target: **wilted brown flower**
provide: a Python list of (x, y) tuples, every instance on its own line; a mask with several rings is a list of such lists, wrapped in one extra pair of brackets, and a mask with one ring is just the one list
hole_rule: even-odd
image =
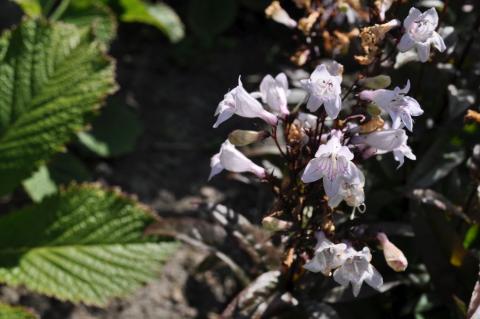
[(400, 26), (400, 21), (395, 19), (390, 21), (387, 23), (379, 25), (377, 24), (373, 26), (369, 27), (362, 28), (360, 33), (361, 43), (362, 48), (366, 55), (359, 56), (355, 56), (355, 58), (359, 64), (366, 65), (371, 64), (375, 59), (379, 51), (379, 45), (383, 40), (388, 32), (394, 28)]
[(290, 57), (291, 62), (298, 66), (303, 66), (307, 61), (310, 54), (310, 50), (306, 48), (305, 48), (297, 50), (294, 55)]
[(384, 126), (384, 120), (380, 117), (382, 116), (375, 116), (369, 121), (365, 123), (360, 126), (360, 133), (370, 133), (383, 128)]
[(267, 17), (272, 19), (273, 20), (290, 28), (294, 28), (297, 26), (297, 22), (291, 18), (287, 12), (282, 8), (279, 2), (280, 1), (274, 1), (265, 9), (265, 13)]
[(311, 29), (319, 17), (321, 12), (317, 11), (313, 11), (306, 17), (300, 19), (298, 23), (298, 29), (302, 31), (305, 35), (309, 34)]

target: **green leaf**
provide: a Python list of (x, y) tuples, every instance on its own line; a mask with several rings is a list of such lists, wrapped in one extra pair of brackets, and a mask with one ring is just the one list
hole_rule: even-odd
[(26, 20), (16, 29), (3, 35), (0, 39), (0, 120), (0, 175), (2, 179), (0, 186), (0, 194), (4, 194), (12, 190), (25, 178), (31, 175), (36, 169), (53, 155), (62, 149), (75, 133), (83, 129), (94, 110), (98, 109), (107, 95), (116, 90), (113, 61), (103, 54), (101, 47), (98, 43), (92, 42), (74, 26), (62, 24), (52, 24), (42, 21)]
[(164, 3), (149, 4), (139, 0), (120, 0), (120, 3), (124, 11), (120, 19), (125, 22), (137, 22), (151, 25), (159, 29), (168, 37), (170, 41), (175, 43), (183, 39), (185, 31), (184, 30), (184, 26), (181, 20), (171, 7)]
[(199, 36), (207, 38), (212, 38), (220, 34), (229, 28), (234, 23), (237, 12), (237, 2), (233, 0), (192, 0), (189, 2), (188, 15), (188, 19), (191, 29)]
[(0, 303), (0, 319), (37, 319), (38, 317), (31, 312), (21, 307), (17, 307), (8, 305), (6, 304)]
[(153, 219), (147, 208), (116, 191), (105, 190), (95, 185), (74, 185), (54, 196), (48, 198), (41, 203), (6, 215), (0, 218), (0, 281), (10, 285), (23, 285), (32, 290), (64, 300), (95, 305), (105, 305), (111, 298), (123, 296), (156, 275), (163, 263), (175, 249), (177, 244), (173, 242), (161, 242), (154, 238), (144, 236), (144, 229)]
[(41, 166), (31, 177), (23, 182), (24, 187), (26, 191), (34, 202), (39, 202), (45, 197), (53, 194), (57, 192), (57, 186), (55, 182), (51, 178), (49, 170), (46, 166)]
[(62, 21), (73, 24), (82, 29), (92, 28), (94, 34), (98, 40), (108, 45), (109, 45), (116, 35), (117, 25), (117, 21), (115, 15), (108, 6), (99, 2), (95, 3), (90, 3), (89, 1), (79, 0), (74, 0), (62, 16)]
[(119, 156), (128, 153), (134, 149), (137, 140), (143, 129), (141, 123), (136, 114), (128, 105), (116, 98), (112, 98), (107, 104), (102, 111), (101, 115), (92, 122), (92, 130), (88, 132), (80, 132), (78, 135), (79, 141), (91, 151), (97, 155), (103, 157)]
[(25, 14), (31, 17), (37, 17), (41, 16), (42, 12), (42, 8), (41, 4), (39, 0), (11, 0), (14, 2), (23, 10)]

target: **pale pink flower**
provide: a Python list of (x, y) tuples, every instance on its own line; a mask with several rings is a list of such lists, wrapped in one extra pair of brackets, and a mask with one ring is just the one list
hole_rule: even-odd
[(211, 172), (209, 178), (209, 180), (214, 176), (218, 174), (225, 169), (226, 170), (237, 173), (249, 172), (254, 174), (258, 177), (263, 179), (266, 175), (266, 172), (264, 168), (254, 163), (249, 159), (242, 153), (236, 149), (234, 145), (227, 140), (222, 144), (220, 151), (211, 158)]
[(307, 108), (314, 113), (319, 107), (323, 105), (329, 117), (336, 119), (340, 111), (342, 104), (341, 95), (341, 88), (342, 76), (337, 74), (332, 75), (324, 64), (318, 66), (311, 75), (309, 79), (303, 80), (301, 82), (302, 86), (309, 92), (309, 98), (307, 104)]
[(435, 8), (431, 8), (423, 13), (412, 6), (403, 24), (406, 32), (402, 37), (398, 45), (398, 49), (402, 52), (405, 52), (415, 47), (421, 62), (426, 62), (429, 58), (431, 45), (441, 52), (445, 51), (446, 47), (442, 38), (435, 30), (438, 25), (438, 15)]
[(215, 116), (218, 116), (217, 120), (213, 126), (215, 128), (235, 114), (248, 118), (260, 118), (271, 125), (276, 125), (278, 121), (277, 117), (263, 108), (260, 102), (250, 95), (243, 87), (240, 77), (238, 81), (238, 86), (227, 93), (219, 104), (215, 112)]
[(358, 296), (363, 282), (365, 282), (373, 288), (378, 290), (383, 284), (383, 279), (379, 272), (373, 267), (370, 262), (372, 258), (369, 248), (365, 246), (360, 252), (350, 247), (346, 250), (347, 257), (342, 265), (333, 273), (333, 277), (336, 282), (345, 287), (347, 287), (351, 282), (354, 296)]

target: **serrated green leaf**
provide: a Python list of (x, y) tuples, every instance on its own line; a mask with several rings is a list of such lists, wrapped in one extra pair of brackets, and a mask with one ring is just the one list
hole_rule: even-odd
[(34, 314), (27, 310), (21, 307), (11, 306), (6, 304), (0, 303), (0, 319), (37, 319), (38, 317)]
[(177, 42), (183, 39), (185, 31), (184, 30), (184, 26), (181, 20), (171, 7), (164, 3), (149, 4), (141, 0), (120, 0), (120, 3), (123, 8), (123, 13), (121, 16), (121, 20), (125, 22), (137, 22), (151, 25), (159, 29), (168, 37), (171, 42)]
[(101, 115), (94, 120), (92, 124), (92, 130), (85, 132), (80, 132), (78, 135), (79, 141), (92, 152), (99, 156), (104, 157), (120, 156), (132, 151), (135, 146), (137, 140), (143, 129), (141, 123), (136, 114), (129, 106), (118, 99), (113, 98), (109, 101), (102, 111)]
[(0, 194), (4, 194), (14, 189), (19, 183), (64, 146), (76, 131), (83, 129), (88, 119), (101, 104), (105, 97), (116, 89), (114, 77), (114, 66), (112, 60), (103, 54), (101, 47), (98, 43), (92, 42), (73, 26), (62, 24), (52, 24), (42, 21), (26, 20), (16, 29), (3, 35), (0, 39), (0, 110), (0, 175), (2, 179), (0, 186)]
[(41, 203), (4, 216), (0, 218), (0, 281), (10, 285), (24, 285), (29, 289), (65, 300), (103, 306), (112, 297), (123, 296), (154, 276), (160, 269), (161, 265), (176, 248), (176, 242), (159, 242), (154, 238), (144, 236), (144, 229), (153, 220), (146, 208), (129, 198), (114, 191), (106, 191), (95, 185), (71, 186), (57, 195), (46, 199)]
[(80, 28), (92, 28), (94, 34), (99, 40), (107, 45), (116, 37), (117, 24), (116, 17), (110, 8), (106, 5), (99, 2), (95, 3), (90, 3), (89, 1), (79, 0), (74, 0), (62, 16), (62, 21), (73, 24)]

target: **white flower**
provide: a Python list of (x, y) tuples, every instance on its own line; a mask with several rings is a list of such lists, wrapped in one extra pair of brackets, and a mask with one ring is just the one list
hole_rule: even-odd
[(361, 251), (357, 251), (350, 247), (346, 251), (347, 257), (343, 264), (333, 273), (333, 277), (336, 282), (347, 288), (350, 282), (352, 285), (354, 296), (358, 296), (362, 285), (364, 281), (372, 287), (378, 290), (383, 284), (383, 279), (379, 272), (370, 264), (372, 257), (368, 247), (364, 247)]
[(405, 144), (408, 138), (404, 130), (402, 129), (385, 129), (380, 131), (375, 131), (371, 133), (363, 135), (355, 136), (351, 139), (351, 144), (366, 144), (376, 149), (388, 152), (393, 151), (398, 148), (402, 145)]
[(399, 147), (393, 151), (394, 158), (399, 164), (397, 167), (397, 169), (401, 167), (404, 163), (404, 158), (406, 157), (410, 159), (411, 160), (416, 160), (416, 157), (409, 146), (407, 145), (407, 141), (405, 140), (404, 144), (403, 144)]
[(218, 116), (217, 120), (213, 126), (215, 128), (228, 119), (234, 114), (248, 118), (260, 118), (271, 125), (276, 125), (278, 121), (277, 117), (273, 114), (264, 110), (260, 102), (250, 95), (243, 87), (240, 77), (238, 81), (238, 86), (227, 93), (219, 104), (215, 112), (215, 116)]
[(307, 129), (315, 129), (315, 128), (317, 124), (318, 117), (314, 115), (309, 113), (299, 112), (297, 117), (295, 121), (297, 121), (302, 128)]
[(266, 75), (263, 79), (260, 84), (260, 96), (263, 102), (267, 104), (273, 111), (284, 116), (288, 115), (289, 111), (287, 105), (287, 97), (289, 93), (287, 76), (283, 73), (279, 73), (274, 79), (271, 75)]
[(326, 65), (322, 64), (316, 68), (309, 78), (301, 81), (302, 86), (307, 90), (310, 95), (307, 104), (308, 109), (313, 112), (317, 110), (320, 106), (324, 105), (327, 114), (333, 119), (337, 118), (341, 108), (342, 103), (340, 93), (341, 95), (341, 87), (342, 77), (339, 75), (332, 75), (328, 70)]
[(329, 276), (332, 270), (342, 265), (345, 259), (345, 252), (347, 248), (346, 244), (341, 243), (339, 244), (335, 244), (328, 240), (325, 236), (323, 232), (317, 232), (315, 236), (317, 240), (317, 243), (315, 248), (314, 257), (303, 266), (306, 269), (312, 272), (320, 272), (326, 276)]
[(265, 169), (254, 163), (243, 154), (235, 148), (236, 147), (227, 140), (222, 144), (220, 151), (211, 158), (211, 172), (209, 178), (209, 180), (214, 176), (218, 174), (225, 169), (232, 172), (241, 173), (246, 172), (250, 172), (254, 174), (260, 178), (264, 178), (266, 175)]
[(405, 95), (410, 90), (410, 81), (407, 81), (406, 86), (402, 89), (396, 86), (394, 90), (383, 89), (373, 90), (364, 90), (359, 95), (360, 99), (372, 101), (389, 114), (392, 120), (392, 128), (396, 129), (402, 127), (402, 122), (409, 131), (413, 131), (413, 123), (412, 116), (418, 116), (423, 114), (423, 110), (417, 101), (413, 98)]
[(350, 207), (358, 207), (364, 204), (365, 197), (364, 192), (365, 179), (364, 175), (361, 170), (354, 165), (352, 165), (352, 171), (351, 175), (343, 179), (340, 185), (339, 192), (335, 195), (329, 198), (328, 202), (329, 206), (333, 208), (339, 205), (343, 199)]
[(407, 51), (415, 47), (419, 56), (420, 62), (426, 62), (429, 57), (431, 44), (442, 53), (446, 48), (445, 44), (442, 38), (435, 30), (438, 24), (438, 15), (435, 8), (431, 8), (423, 13), (412, 6), (403, 24), (406, 31), (398, 45), (398, 49), (402, 52)]
[(342, 146), (337, 132), (333, 133), (327, 143), (320, 146), (315, 155), (315, 158), (310, 161), (306, 167), (302, 176), (302, 181), (305, 183), (313, 182), (323, 178), (323, 184), (325, 192), (328, 197), (333, 197), (338, 193), (342, 180), (351, 176), (354, 164), (351, 162), (354, 156), (352, 152), (346, 146)]

